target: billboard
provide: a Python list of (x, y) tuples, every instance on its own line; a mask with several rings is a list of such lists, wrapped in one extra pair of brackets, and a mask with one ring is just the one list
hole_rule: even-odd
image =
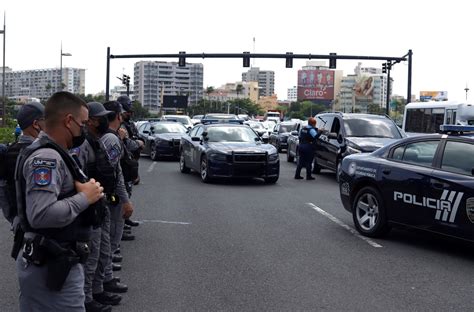
[(163, 103), (162, 107), (165, 108), (187, 108), (188, 104), (188, 96), (176, 96), (164, 95), (163, 98)]
[(447, 95), (447, 91), (420, 91), (420, 101), (424, 102), (433, 100), (434, 101), (447, 101), (448, 99)]
[(361, 76), (356, 79), (356, 81), (354, 87), (354, 94), (356, 99), (363, 100), (372, 100), (373, 98), (374, 82), (373, 77), (369, 76)]
[(334, 99), (334, 71), (330, 70), (298, 70), (298, 78), (297, 97), (299, 101), (304, 100), (328, 100), (330, 101)]

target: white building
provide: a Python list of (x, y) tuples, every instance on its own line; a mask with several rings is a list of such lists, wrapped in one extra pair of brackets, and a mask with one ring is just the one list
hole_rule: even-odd
[(298, 101), (297, 100), (297, 87), (295, 86), (291, 87), (293, 88), (288, 88), (287, 91), (287, 101), (294, 102)]
[[(75, 94), (85, 94), (85, 69), (65, 67), (62, 68), (62, 76), (60, 68), (48, 69), (41, 69), (14, 71), (7, 67), (5, 69), (5, 92), (7, 97), (20, 97), (22, 96), (38, 98), (45, 101), (48, 98), (54, 93), (61, 90), (68, 91)], [(2, 83), (2, 76), (0, 73), (0, 86)]]
[(259, 96), (271, 96), (274, 94), (275, 84), (275, 75), (274, 71), (261, 70), (257, 67), (252, 67), (246, 72), (242, 73), (242, 81), (247, 82), (255, 81), (258, 82), (259, 92)]
[(135, 98), (151, 111), (159, 111), (161, 104), (161, 92), (163, 89), (163, 95), (188, 95), (188, 105), (193, 105), (198, 103), (203, 97), (203, 65), (186, 63), (186, 67), (179, 67), (177, 62), (147, 61), (141, 61), (134, 64), (134, 83), (133, 87)]

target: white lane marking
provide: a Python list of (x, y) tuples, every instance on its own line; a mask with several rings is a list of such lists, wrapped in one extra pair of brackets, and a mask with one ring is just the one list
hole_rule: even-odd
[(305, 203), (309, 206), (316, 211), (329, 219), (347, 230), (352, 234), (357, 237), (363, 240), (373, 247), (379, 248), (383, 247), (383, 246), (360, 234), (354, 229), (350, 227), (332, 215), (317, 206), (312, 203)]
[(189, 225), (192, 223), (186, 222), (176, 222), (172, 221), (156, 220), (142, 220), (137, 222), (142, 223), (159, 223), (172, 224), (185, 225)]
[(155, 167), (156, 162), (153, 162), (149, 167), (147, 170), (148, 173), (152, 172), (154, 169), (154, 165)]

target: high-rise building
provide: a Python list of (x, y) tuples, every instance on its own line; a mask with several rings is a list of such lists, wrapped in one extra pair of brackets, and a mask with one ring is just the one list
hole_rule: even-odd
[(257, 67), (252, 67), (246, 72), (242, 73), (242, 81), (247, 82), (255, 81), (258, 82), (259, 92), (259, 96), (272, 96), (275, 92), (274, 93), (275, 85), (275, 75), (274, 71), (261, 70)]
[[(342, 78), (341, 87), (338, 99), (338, 104), (336, 109), (345, 112), (362, 112), (360, 113), (372, 112), (376, 109), (382, 111), (386, 108), (387, 90), (387, 77), (380, 68), (362, 67), (360, 62), (355, 69), (354, 74), (346, 76)], [(391, 87), (390, 94), (393, 89)]]
[(185, 67), (179, 67), (177, 62), (147, 61), (141, 61), (134, 64), (134, 88), (135, 99), (139, 101), (145, 107), (152, 111), (159, 111), (161, 104), (161, 93), (163, 89), (163, 95), (188, 95), (188, 105), (193, 105), (198, 103), (203, 97), (203, 65), (187, 63)]
[[(85, 69), (65, 67), (62, 68), (62, 74), (60, 68), (48, 69), (41, 69), (14, 71), (6, 67), (5, 70), (5, 95), (8, 97), (21, 97), (26, 96), (32, 98), (38, 98), (44, 101), (54, 93), (61, 90), (68, 91), (75, 94), (85, 94)], [(0, 75), (0, 86), (2, 83), (2, 75)]]
[(287, 101), (293, 102), (297, 101), (297, 87), (295, 86), (291, 87), (293, 88), (288, 88), (287, 91)]

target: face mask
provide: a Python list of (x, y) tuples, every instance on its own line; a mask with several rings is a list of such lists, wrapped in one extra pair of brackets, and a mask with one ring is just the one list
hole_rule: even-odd
[(75, 137), (69, 129), (70, 134), (71, 132), (72, 138), (72, 145), (69, 149), (78, 147), (82, 145), (86, 138), (85, 126), (81, 126), (74, 118), (72, 120), (79, 126), (81, 130), (79, 131), (81, 132), (80, 135), (76, 136)]
[(101, 134), (105, 133), (108, 129), (109, 127), (109, 123), (107, 119), (103, 117), (99, 119), (99, 124), (96, 128), (99, 133)]

